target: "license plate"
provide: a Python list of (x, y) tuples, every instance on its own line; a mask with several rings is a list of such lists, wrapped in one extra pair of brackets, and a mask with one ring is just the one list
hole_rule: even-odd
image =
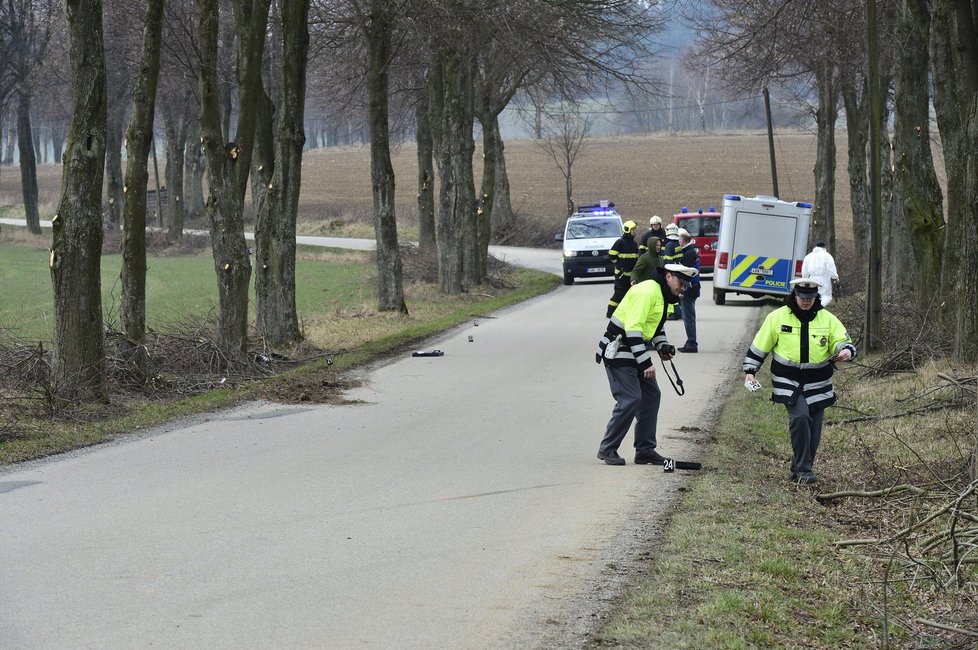
[(604, 267), (589, 267), (591, 268), (587, 268), (587, 273), (601, 273), (606, 272), (606, 268)]

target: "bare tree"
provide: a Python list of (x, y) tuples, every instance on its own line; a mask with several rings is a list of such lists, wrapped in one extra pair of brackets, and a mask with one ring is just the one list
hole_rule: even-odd
[(440, 183), (439, 210), (436, 226), (439, 263), (439, 288), (448, 295), (459, 295), (464, 285), (464, 260), (468, 258), (470, 265), (474, 262), (476, 241), (474, 224), (475, 198), (472, 164), (474, 149), (472, 130), (474, 119), (473, 75), (474, 59), (471, 39), (459, 28), (454, 34), (446, 34), (433, 50), (429, 73), (429, 110), (431, 130)]
[(418, 192), (417, 197), (419, 232), (419, 248), (426, 253), (436, 252), (435, 213), (433, 143), (430, 128), (429, 104), (426, 75), (421, 74), (418, 84), (419, 89), (417, 105), (415, 110), (418, 171)]
[(408, 312), (404, 297), (401, 261), (397, 233), (394, 197), (395, 181), (390, 149), (389, 100), (389, 71), (394, 54), (394, 48), (392, 43), (394, 26), (399, 17), (398, 4), (387, 0), (370, 0), (363, 8), (353, 3), (367, 50), (367, 68), (366, 72), (371, 151), (371, 173), (375, 237), (377, 242), (376, 255), (379, 279), (378, 305), (380, 310)]
[(131, 195), (126, 191), (122, 152), (128, 145), (124, 140), (127, 120), (131, 117), (132, 96), (137, 78), (141, 43), (139, 37), (143, 32), (144, 3), (137, 0), (103, 0), (105, 7), (104, 33), (106, 51), (110, 64), (107, 68), (107, 131), (106, 154), (106, 228), (117, 229), (123, 226), (125, 204)]
[(147, 161), (154, 134), (154, 121), (157, 83), (159, 74), (164, 0), (147, 0), (143, 31), (143, 43), (139, 72), (133, 92), (131, 118), (126, 134), (127, 162), (124, 187), (128, 196), (123, 211), (124, 238), (123, 243), (121, 318), (127, 341), (127, 353), (131, 355), (137, 372), (141, 376), (145, 375), (146, 355), (144, 346), (146, 322), (145, 288), (146, 276), (146, 193), (148, 180)]
[(167, 203), (165, 211), (168, 217), (167, 241), (173, 242), (181, 239), (187, 218), (203, 215), (201, 151), (199, 137), (199, 104), (195, 92), (197, 84), (197, 55), (194, 24), (195, 15), (192, 0), (167, 1), (164, 11), (163, 38), (161, 49), (159, 105), (166, 141), (166, 171)]
[(301, 178), (302, 153), (305, 142), (304, 117), (306, 78), (309, 43), (308, 22), (309, 0), (289, 0), (278, 7), (276, 27), (282, 42), (279, 70), (281, 91), (277, 93), (277, 133), (273, 155), (252, 172), (262, 181), (264, 196), (262, 206), (256, 211), (256, 317), (258, 330), (271, 345), (292, 344), (301, 338), (295, 296), (295, 280), (296, 224)]
[(943, 276), (952, 282), (950, 293), (955, 298), (949, 305), (954, 334), (954, 357), (960, 361), (974, 362), (978, 357), (978, 284), (974, 280), (978, 271), (978, 174), (975, 167), (975, 153), (978, 149), (978, 14), (969, 0), (934, 0), (931, 18), (931, 33), (932, 71), (934, 78), (934, 104), (943, 147), (947, 177), (947, 226), (945, 234)]
[(100, 0), (66, 0), (70, 52), (72, 93), (74, 105), (62, 177), (62, 193), (57, 213), (53, 219), (53, 242), (50, 254), (50, 266), (54, 291), (55, 317), (53, 377), (62, 397), (75, 400), (100, 401), (107, 399), (101, 295), (100, 270), (102, 235), (101, 198), (105, 152), (106, 84), (102, 30), (102, 5)]
[[(934, 165), (931, 149), (929, 66), (930, 14), (925, 0), (907, 0), (898, 10), (896, 39), (899, 44), (894, 93), (895, 100), (894, 121), (894, 165), (902, 186), (902, 209), (908, 235), (915, 260), (916, 287), (940, 285), (943, 237), (943, 198)], [(933, 299), (925, 292), (917, 291), (918, 304), (923, 311)]]
[(235, 0), (234, 11), (239, 57), (239, 110), (235, 140), (228, 140), (224, 134), (230, 120), (227, 105), (222, 113), (218, 70), (219, 0), (198, 0), (200, 63), (199, 77), (201, 105), (200, 127), (206, 165), (209, 197), (205, 205), (210, 219), (214, 263), (217, 276), (220, 313), (216, 343), (229, 357), (244, 354), (247, 343), (248, 319), (248, 292), (251, 273), (251, 263), (244, 235), (243, 211), (254, 141), (261, 81), (260, 68), (264, 48), (270, 0)]
[(0, 104), (4, 104), (9, 92), (15, 93), (17, 101), (16, 115), (17, 144), (20, 161), (21, 183), (25, 214), (28, 228), (33, 234), (41, 234), (38, 207), (37, 161), (31, 118), (32, 102), (36, 77), (49, 41), (53, 19), (53, 0), (7, 0), (0, 4), (0, 32), (3, 36), (1, 48), (5, 56), (0, 61)]
[(591, 115), (579, 112), (570, 106), (566, 106), (559, 112), (548, 115), (543, 127), (544, 138), (536, 142), (537, 146), (554, 161), (565, 180), (565, 192), (567, 215), (573, 214), (575, 208), (575, 201), (573, 195), (573, 166), (581, 154), (592, 127)]

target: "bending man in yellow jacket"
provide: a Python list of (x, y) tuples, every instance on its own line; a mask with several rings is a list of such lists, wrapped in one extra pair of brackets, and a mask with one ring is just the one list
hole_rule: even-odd
[(768, 355), (772, 353), (772, 401), (786, 405), (789, 418), (789, 430), (793, 452), (789, 476), (792, 482), (806, 484), (818, 480), (812, 469), (820, 441), (824, 410), (836, 402), (832, 381), (835, 361), (849, 361), (856, 357), (856, 349), (839, 319), (821, 306), (818, 295), (819, 283), (811, 279), (796, 279), (791, 281), (792, 291), (786, 299), (786, 305), (770, 313), (755, 336), (744, 360), (745, 384), (750, 391), (759, 387), (754, 376)]
[(634, 440), (636, 464), (663, 464), (664, 458), (655, 451), (657, 420), (661, 396), (656, 380), (652, 352), (667, 360), (675, 356), (675, 347), (669, 345), (663, 329), (668, 305), (677, 302), (697, 273), (697, 269), (670, 263), (652, 279), (637, 283), (631, 287), (613, 313), (596, 351), (595, 361), (604, 364), (611, 391), (616, 403), (597, 454), (597, 458), (610, 465), (623, 465), (627, 462), (617, 452), (634, 419)]

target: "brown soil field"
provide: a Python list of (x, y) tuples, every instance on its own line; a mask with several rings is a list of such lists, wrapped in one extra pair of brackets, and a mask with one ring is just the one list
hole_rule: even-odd
[[(635, 219), (643, 229), (654, 213), (665, 219), (685, 206), (691, 209), (719, 207), (725, 194), (755, 195), (772, 193), (768, 143), (765, 132), (736, 132), (727, 134), (683, 134), (588, 139), (584, 144), (573, 169), (574, 198), (579, 205), (610, 198), (625, 218)], [(320, 224), (337, 220), (370, 223), (371, 193), (368, 147), (345, 147), (307, 151), (304, 157), (300, 221), (306, 222), (305, 232), (321, 231)], [(564, 210), (564, 178), (552, 159), (533, 141), (517, 140), (505, 143), (513, 209), (523, 218), (552, 222), (554, 233), (562, 226)], [(816, 137), (810, 132), (787, 132), (774, 137), (781, 199), (813, 201)], [(401, 145), (393, 152), (398, 222), (409, 228), (416, 226), (416, 149), (412, 143)], [(837, 165), (836, 212), (840, 241), (851, 240), (851, 215), (845, 160), (845, 133), (837, 134), (840, 158)], [(58, 200), (61, 166), (39, 166), (41, 213), (49, 219)], [(20, 179), (16, 167), (5, 167), (0, 174), (0, 205), (20, 204)], [(477, 179), (481, 173), (481, 149), (475, 155)]]
[[(684, 207), (692, 209), (720, 207), (724, 194), (756, 195), (773, 193), (767, 136), (762, 132), (742, 132), (720, 135), (691, 134), (632, 137), (596, 138), (586, 141), (573, 168), (574, 199), (579, 205), (610, 198), (624, 217), (636, 219), (643, 228), (654, 213), (666, 218)], [(333, 218), (346, 212), (350, 216), (370, 208), (369, 152), (366, 148), (310, 150), (303, 160), (303, 201), (306, 219)], [(512, 206), (519, 215), (551, 219), (562, 227), (564, 211), (564, 178), (552, 159), (533, 141), (519, 140), (506, 143), (506, 162), (510, 180)], [(783, 199), (813, 201), (814, 191), (815, 135), (806, 131), (776, 135), (775, 144), (780, 194)], [(414, 225), (416, 218), (416, 148), (411, 143), (395, 150), (393, 163), (397, 180), (397, 206), (399, 221)], [(837, 220), (844, 225), (839, 239), (851, 239), (849, 193), (845, 161), (839, 161), (836, 195)], [(481, 148), (476, 151), (477, 175), (481, 172)], [(837, 144), (845, 144), (843, 132)]]

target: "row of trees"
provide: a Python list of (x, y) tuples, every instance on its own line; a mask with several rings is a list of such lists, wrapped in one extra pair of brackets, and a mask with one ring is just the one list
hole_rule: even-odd
[[(934, 303), (934, 291), (947, 300), (938, 300), (942, 316), (954, 327), (954, 355), (960, 360), (978, 360), (978, 210), (978, 175), (975, 164), (978, 147), (978, 16), (972, 0), (870, 0), (871, 13), (864, 0), (709, 0), (692, 8), (689, 15), (705, 36), (693, 61), (716, 70), (727, 87), (750, 93), (769, 85), (779, 85), (783, 91), (814, 98), (812, 110), (817, 130), (814, 213), (815, 236), (835, 246), (834, 184), (837, 156), (835, 133), (841, 115), (846, 122), (848, 167), (855, 240), (866, 260), (874, 240), (882, 246), (882, 262), (870, 271), (882, 272), (884, 286), (915, 291), (922, 308)], [(870, 160), (881, 159), (882, 224), (872, 223)], [(931, 107), (935, 115), (947, 181), (945, 202), (932, 156), (933, 139)], [(875, 15), (874, 33), (878, 34), (878, 74), (870, 75), (869, 15)], [(882, 135), (877, 149), (871, 149), (870, 132), (876, 128)], [(876, 83), (883, 90), (874, 104), (870, 88)]]
[[(336, 101), (363, 108), (369, 128), (380, 309), (406, 311), (393, 198), (395, 181), (390, 160), (391, 135), (406, 128), (402, 117), (411, 114), (420, 151), (419, 200), (421, 247), (437, 252), (440, 289), (454, 295), (485, 280), (492, 225), (513, 226), (507, 197), (497, 201), (497, 186), (507, 186), (498, 116), (520, 92), (545, 100), (610, 84), (645, 92), (653, 86), (635, 64), (648, 56), (647, 38), (661, 26), (661, 18), (651, 7), (626, 0), (595, 3), (584, 0), (506, 1), (501, 2), (357, 0), (334, 1), (282, 0), (104, 0), (67, 0), (63, 16), (53, 5), (25, 0), (21, 9), (34, 17), (45, 8), (50, 30), (65, 34), (73, 111), (65, 152), (61, 199), (55, 216), (51, 264), (56, 306), (54, 377), (65, 399), (98, 400), (106, 399), (99, 271), (103, 224), (101, 187), (107, 186), (107, 222), (123, 224), (122, 320), (134, 366), (141, 369), (145, 328), (145, 246), (147, 165), (158, 110), (167, 136), (167, 178), (171, 237), (182, 233), (183, 174), (194, 154), (201, 157), (208, 191), (203, 205), (209, 220), (219, 299), (217, 343), (229, 358), (243, 356), (247, 342), (248, 287), (255, 272), (257, 327), (271, 345), (286, 345), (300, 338), (295, 304), (295, 224), (301, 166), (307, 85), (330, 89)], [(255, 270), (244, 237), (244, 201), (250, 186), (256, 225)], [(473, 161), (475, 124), (479, 125), (487, 158), (480, 193), (476, 194)], [(310, 45), (328, 50), (334, 65), (307, 74)], [(120, 159), (123, 146), (127, 154), (124, 175)], [(437, 172), (439, 195), (432, 194)], [(509, 213), (494, 221), (493, 212)]]
[[(307, 87), (365, 115), (369, 130), (380, 309), (406, 311), (402, 284), (390, 150), (393, 134), (413, 132), (419, 148), (418, 202), (420, 246), (437, 253), (440, 289), (454, 295), (485, 280), (490, 236), (513, 226), (498, 115), (516, 101), (539, 109), (561, 98), (574, 99), (601, 89), (650, 97), (663, 90), (651, 73), (651, 38), (665, 20), (654, 5), (626, 0), (497, 0), (489, 3), (466, 0), (152, 0), (133, 13), (130, 0), (104, 0), (113, 20), (100, 21), (104, 9), (98, 0), (68, 0), (65, 15), (73, 113), (51, 258), (57, 305), (56, 369), (69, 398), (105, 398), (98, 273), (103, 173), (108, 191), (109, 221), (124, 223), (123, 322), (137, 366), (144, 332), (146, 163), (157, 109), (161, 112), (167, 138), (169, 200), (175, 213), (185, 204), (183, 173), (195, 165), (206, 172), (206, 201), (220, 301), (217, 344), (231, 357), (243, 354), (247, 340), (248, 288), (253, 270), (244, 237), (244, 200), (250, 182), (256, 217), (257, 327), (272, 345), (285, 345), (300, 337), (295, 309), (294, 240)], [(883, 67), (884, 87), (892, 87), (895, 128), (890, 158), (888, 232), (931, 238), (888, 253), (894, 266), (912, 257), (898, 281), (932, 282), (935, 272), (954, 279), (960, 295), (971, 296), (976, 246), (973, 160), (975, 123), (974, 42), (975, 24), (967, 0), (936, 0), (932, 3), (884, 3), (880, 29), (893, 40)], [(724, 0), (695, 15), (706, 37), (694, 63), (745, 95), (771, 84), (815, 101), (814, 115), (818, 130), (816, 217), (817, 234), (834, 241), (833, 188), (835, 161), (834, 131), (841, 102), (849, 125), (849, 164), (858, 238), (868, 227), (866, 190), (868, 66), (864, 57), (861, 3), (790, 0)], [(953, 238), (943, 236), (943, 205), (929, 155), (928, 78), (934, 79), (934, 97), (948, 169), (948, 185), (962, 199), (948, 212)], [(976, 358), (976, 299), (948, 305), (957, 327), (959, 357)], [(485, 161), (478, 193), (472, 165), (475, 132), (481, 133)], [(58, 17), (49, 3), (23, 0), (33, 16)], [(308, 69), (309, 51), (328, 54), (333, 65)], [(125, 144), (128, 156), (124, 179), (114, 158)], [(102, 45), (118, 29), (121, 51)], [(130, 115), (125, 137), (112, 116)], [(174, 214), (170, 235), (180, 237), (183, 222)], [(104, 52), (122, 53), (105, 69)], [(127, 112), (108, 108), (121, 101), (131, 106)]]

